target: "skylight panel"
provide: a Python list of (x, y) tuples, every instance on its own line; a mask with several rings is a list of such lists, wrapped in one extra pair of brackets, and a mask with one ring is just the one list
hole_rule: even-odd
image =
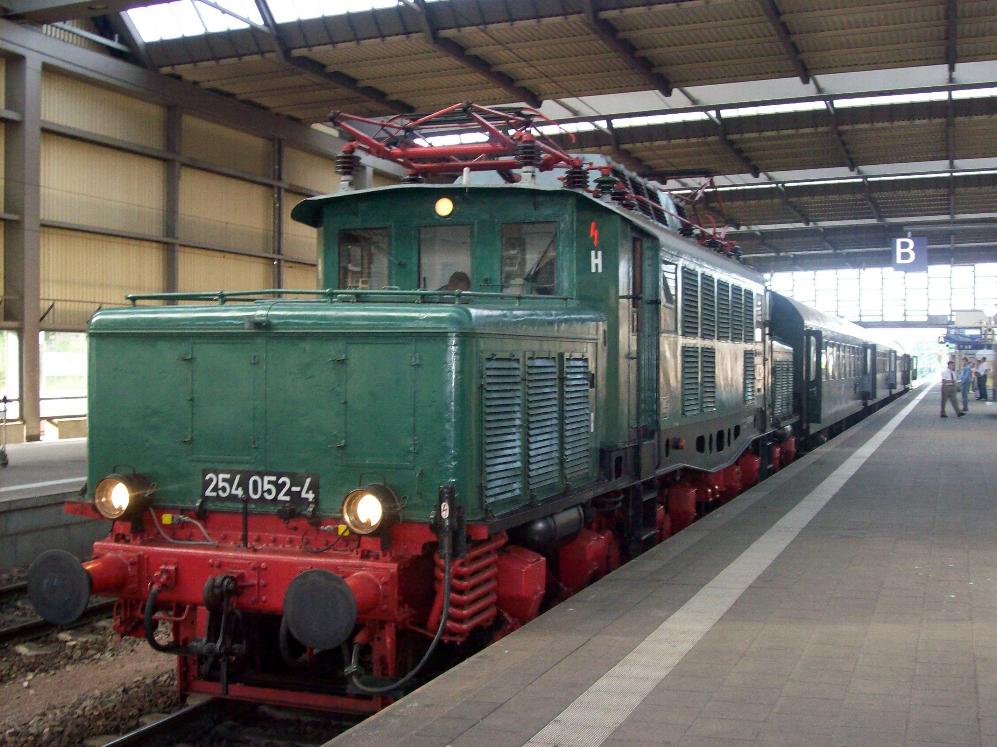
[(399, 4), (399, 0), (271, 0), (270, 7), (276, 23), (284, 23), (327, 16), (343, 15), (347, 13), (366, 11), (380, 8), (393, 7)]
[[(248, 28), (248, 24), (232, 15), (227, 14), (196, 0), (175, 0), (167, 3), (131, 9), (127, 12), (143, 41), (152, 42), (183, 37), (201, 36), (207, 33)], [(214, 4), (221, 6), (254, 23), (262, 24), (263, 21), (253, 0), (213, 0)]]
[(613, 118), (612, 123), (615, 128), (620, 128), (692, 121), (701, 121), (709, 119), (708, 112), (683, 112), (664, 114), (647, 115), (630, 117)]
[(720, 113), (725, 118), (729, 118), (801, 111), (812, 111), (825, 109), (825, 103), (821, 101), (808, 101), (791, 103), (721, 109)]
[(934, 101), (944, 101), (949, 96), (945, 91), (940, 92), (906, 93), (877, 96), (835, 99), (834, 104), (837, 109), (865, 106), (873, 106)]
[(988, 87), (986, 88), (967, 89), (954, 91), (952, 95), (953, 99), (961, 99), (984, 98), (997, 96), (997, 87)]
[(859, 183), (863, 181), (861, 178), (836, 178), (812, 180), (790, 181), (784, 183), (784, 186), (789, 187), (836, 184)]

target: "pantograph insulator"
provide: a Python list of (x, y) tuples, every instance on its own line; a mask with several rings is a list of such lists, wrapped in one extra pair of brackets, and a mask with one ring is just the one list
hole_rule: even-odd
[(419, 184), (425, 181), (422, 175), (415, 173), (411, 173), (402, 178), (401, 183), (406, 184)]
[(595, 179), (596, 188), (601, 195), (608, 195), (613, 193), (618, 182), (612, 175), (601, 175)]
[(586, 169), (579, 167), (573, 167), (568, 169), (565, 175), (564, 183), (567, 188), (572, 189), (585, 190), (588, 186), (588, 173)]
[(531, 166), (538, 166), (541, 162), (543, 154), (540, 146), (535, 140), (525, 140), (518, 143), (516, 147), (516, 158), (519, 164), (524, 167)]
[(335, 158), (335, 169), (336, 173), (342, 176), (353, 176), (359, 167), (360, 163), (360, 157), (353, 153), (339, 153)]

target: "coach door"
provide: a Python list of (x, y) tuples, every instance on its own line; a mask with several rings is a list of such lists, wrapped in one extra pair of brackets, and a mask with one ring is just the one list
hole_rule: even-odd
[(823, 366), (822, 353), (822, 332), (814, 330), (807, 330), (804, 334), (804, 345), (805, 349), (804, 362), (804, 382), (806, 417), (807, 422), (819, 423), (821, 419), (822, 373)]
[[(659, 261), (658, 245), (643, 237), (633, 237), (632, 242), (630, 297), (631, 364), (636, 363), (636, 380), (637, 388), (632, 432), (638, 441), (645, 443), (653, 439), (657, 429), (659, 319), (659, 294), (657, 266)], [(641, 473), (646, 475), (656, 467), (656, 449), (641, 449), (642, 456)]]

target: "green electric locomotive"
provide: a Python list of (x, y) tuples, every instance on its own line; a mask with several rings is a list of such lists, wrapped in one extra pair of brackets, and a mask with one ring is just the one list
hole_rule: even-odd
[[(79, 615), (91, 594), (115, 596), (115, 629), (179, 657), (182, 691), (355, 712), (371, 712), (450, 656), (507, 633), (750, 484), (772, 459), (756, 446), (792, 423), (792, 365), (782, 367), (786, 381), (773, 380), (766, 360), (792, 360), (792, 350), (763, 338), (764, 279), (739, 263), (721, 234), (698, 229), (700, 242), (683, 236), (689, 227), (654, 191), (611, 166), (589, 167), (542, 139), (524, 115), (473, 110), (495, 130), (487, 143), (441, 149), (402, 127), (389, 143), (357, 135), (340, 163), (348, 188), (357, 146), (407, 165), (414, 177), (464, 171), (457, 183), (414, 183), (314, 197), (296, 206), (292, 217), (319, 229), (322, 291), (261, 291), (133, 297), (133, 307), (100, 311), (90, 323), (89, 492), (68, 510), (113, 524), (84, 565), (63, 552), (47, 552), (32, 566), (28, 588), (41, 615), (62, 624)], [(488, 166), (511, 183), (473, 185), (465, 172)], [(564, 186), (538, 186), (535, 172), (565, 168)]]

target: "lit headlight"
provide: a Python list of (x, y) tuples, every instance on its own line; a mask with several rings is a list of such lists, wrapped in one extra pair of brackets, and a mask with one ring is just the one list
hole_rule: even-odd
[(381, 526), (386, 514), (393, 512), (397, 509), (397, 500), (391, 490), (382, 485), (373, 485), (351, 491), (344, 500), (342, 510), (343, 519), (351, 531), (357, 534), (369, 534), (375, 531)]
[(99, 513), (107, 519), (115, 520), (135, 511), (144, 509), (150, 490), (150, 484), (145, 478), (139, 475), (124, 475), (112, 474), (99, 481), (94, 493), (94, 504)]

